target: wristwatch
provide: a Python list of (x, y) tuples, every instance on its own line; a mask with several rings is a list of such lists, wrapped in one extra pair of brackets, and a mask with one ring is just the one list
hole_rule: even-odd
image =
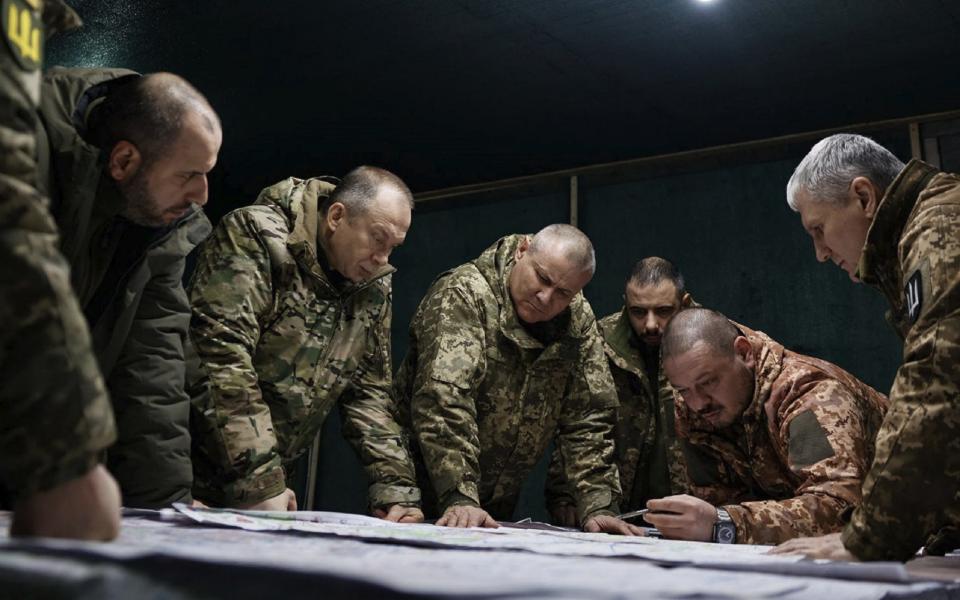
[(717, 521), (713, 524), (712, 541), (716, 543), (727, 544), (732, 544), (736, 543), (736, 527), (727, 511), (723, 508), (717, 507)]

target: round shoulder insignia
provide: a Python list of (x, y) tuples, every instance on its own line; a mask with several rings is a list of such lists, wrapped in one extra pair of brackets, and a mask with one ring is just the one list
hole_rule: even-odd
[(28, 71), (38, 70), (42, 64), (44, 38), (43, 29), (43, 23), (40, 11), (41, 0), (3, 0), (0, 9), (0, 18), (2, 18), (2, 36), (13, 57), (21, 68)]

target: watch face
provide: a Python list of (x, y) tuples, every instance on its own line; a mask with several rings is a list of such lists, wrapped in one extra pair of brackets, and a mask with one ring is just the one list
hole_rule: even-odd
[(717, 538), (717, 542), (720, 543), (729, 544), (734, 543), (736, 529), (734, 524), (730, 523), (721, 523), (718, 525)]

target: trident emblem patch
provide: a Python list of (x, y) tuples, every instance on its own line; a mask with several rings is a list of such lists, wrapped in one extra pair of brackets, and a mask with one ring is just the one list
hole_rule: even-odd
[(915, 323), (920, 315), (922, 309), (923, 295), (923, 289), (921, 272), (918, 268), (913, 274), (907, 282), (904, 292), (908, 317), (911, 323)]

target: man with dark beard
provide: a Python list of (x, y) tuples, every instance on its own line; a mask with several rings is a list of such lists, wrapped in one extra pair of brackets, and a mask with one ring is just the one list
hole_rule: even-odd
[(200, 208), (207, 202), (207, 174), (215, 164), (223, 136), (218, 117), (204, 97), (180, 76), (164, 73), (143, 76), (124, 70), (52, 69), (44, 79), (40, 112), (46, 135), (39, 135), (39, 182), (50, 193), (53, 214), (61, 231), (61, 250), (72, 268), (71, 282), (91, 330), (94, 351), (107, 384), (116, 417), (118, 440), (107, 451), (107, 467), (119, 482), (125, 507), (156, 508), (191, 499), (192, 475), (188, 427), (189, 401), (184, 390), (184, 341), (191, 311), (181, 281), (187, 254), (210, 233), (210, 225)]

